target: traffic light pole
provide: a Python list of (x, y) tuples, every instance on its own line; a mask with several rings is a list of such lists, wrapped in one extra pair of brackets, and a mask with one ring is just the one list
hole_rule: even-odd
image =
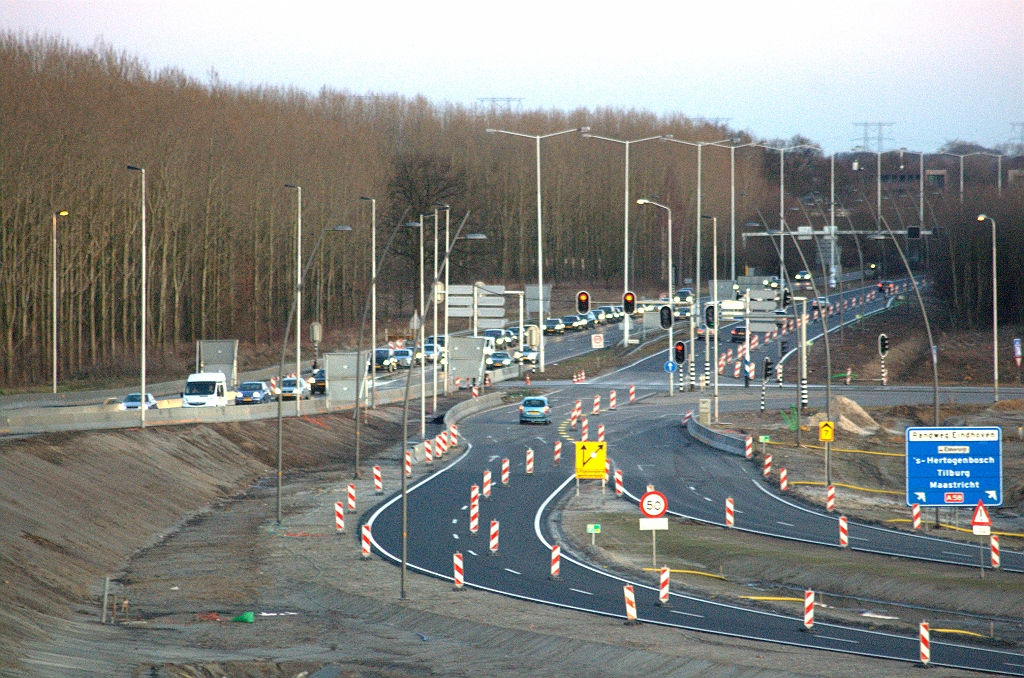
[(689, 390), (692, 392), (695, 388), (695, 356), (696, 352), (695, 333), (695, 316), (697, 305), (695, 302), (690, 304), (689, 324), (690, 350), (688, 360), (688, 370)]
[(750, 379), (750, 373), (746, 365), (753, 365), (750, 353), (750, 290), (748, 287), (745, 294), (745, 359), (743, 365), (745, 387), (749, 389)]

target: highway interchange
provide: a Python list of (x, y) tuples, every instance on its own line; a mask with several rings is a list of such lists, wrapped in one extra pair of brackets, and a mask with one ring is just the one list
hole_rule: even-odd
[[(635, 587), (639, 618), (643, 622), (733, 636), (910, 662), (918, 659), (918, 638), (819, 622), (812, 633), (804, 632), (801, 618), (672, 593), (671, 607), (656, 607), (657, 590), (648, 584), (581, 561), (563, 551), (560, 579), (549, 579), (551, 544), (556, 543), (549, 521), (554, 506), (573, 488), (573, 462), (568, 435), (561, 465), (553, 465), (551, 448), (560, 435), (557, 427), (519, 427), (514, 404), (473, 416), (459, 426), (469, 449), (445, 467), (415, 483), (409, 490), (408, 567), (436, 577), (452, 579), (452, 553), (464, 553), (466, 585), (545, 604), (625, 618), (622, 585), (630, 582)], [(566, 418), (577, 399), (587, 412), (595, 394), (602, 395), (603, 412), (591, 423), (605, 423), (613, 467), (623, 470), (627, 501), (636, 501), (649, 483), (667, 495), (671, 515), (723, 526), (725, 496), (734, 497), (737, 509), (736, 529), (834, 547), (838, 547), (837, 517), (778, 495), (776, 488), (764, 484), (748, 461), (710, 449), (686, 437), (679, 424), (683, 412), (694, 408), (698, 392), (629, 405), (623, 389), (635, 383), (641, 400), (667, 387), (663, 365), (666, 353), (659, 353), (617, 372), (581, 385), (569, 385), (549, 394), (557, 423)], [(851, 549), (978, 568), (978, 546), (851, 522)], [(1024, 676), (1024, 654), (931, 639), (931, 662), (936, 665)], [(393, 561), (401, 552), (399, 495), (382, 504), (368, 519), (377, 551)], [(496, 481), (491, 501), (481, 501), (480, 532), (469, 534), (468, 513), (470, 485), (481, 485), (484, 469), (490, 469)], [(745, 390), (730, 375), (721, 380), (732, 385), (723, 409), (753, 409), (757, 389)], [(888, 394), (880, 388), (862, 388), (854, 397), (866, 405), (884, 401)], [(500, 544), (497, 555), (489, 555), (487, 530), (492, 518), (500, 522)], [(1024, 572), (1024, 554), (1002, 550), (1005, 570)], [(524, 452), (528, 446), (537, 451), (534, 475), (524, 474)], [(512, 460), (510, 487), (499, 483), (501, 458)], [(617, 411), (608, 411), (606, 398), (611, 387), (621, 394)], [(793, 389), (773, 389), (777, 397), (793, 403)], [(930, 392), (903, 392), (903, 397), (930, 399)], [(959, 403), (971, 398), (970, 392), (957, 394)], [(886, 301), (879, 298), (873, 301), (875, 310)]]

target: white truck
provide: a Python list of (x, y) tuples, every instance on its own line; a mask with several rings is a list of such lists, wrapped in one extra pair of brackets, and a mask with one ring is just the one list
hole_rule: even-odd
[(226, 375), (222, 372), (201, 372), (189, 375), (186, 381), (182, 407), (207, 407), (228, 406)]

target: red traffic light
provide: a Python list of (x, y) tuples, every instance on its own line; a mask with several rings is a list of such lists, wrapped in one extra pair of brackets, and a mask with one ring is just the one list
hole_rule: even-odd
[(588, 292), (584, 291), (577, 292), (576, 300), (577, 312), (582, 315), (584, 315), (590, 311), (590, 297)]
[(675, 362), (681, 364), (686, 361), (686, 347), (684, 341), (678, 341), (674, 344)]
[(636, 310), (636, 297), (634, 293), (626, 291), (623, 296), (623, 309), (626, 314), (633, 314)]

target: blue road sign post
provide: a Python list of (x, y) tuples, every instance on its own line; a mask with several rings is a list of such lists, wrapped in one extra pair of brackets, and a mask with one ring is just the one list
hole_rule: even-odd
[(980, 500), (987, 506), (1002, 506), (1002, 430), (998, 427), (911, 427), (906, 429), (906, 504), (932, 507), (975, 506)]
[(664, 365), (664, 371), (667, 373), (674, 373), (677, 368), (677, 364), (673, 361), (667, 361)]

